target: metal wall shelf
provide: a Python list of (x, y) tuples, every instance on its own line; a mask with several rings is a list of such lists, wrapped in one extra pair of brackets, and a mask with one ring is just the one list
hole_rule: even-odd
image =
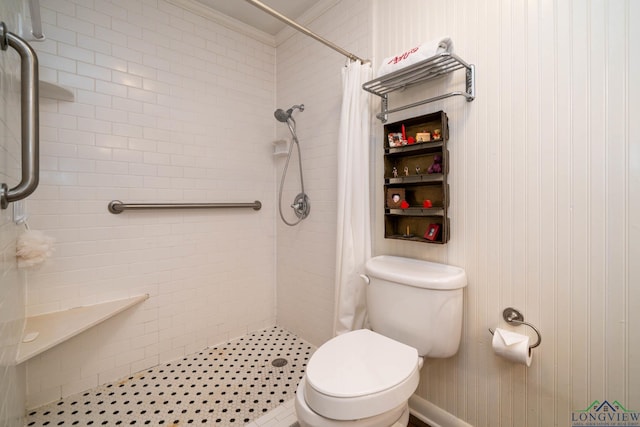
[[(382, 98), (381, 112), (375, 116), (385, 124), (389, 114), (454, 96), (464, 96), (468, 102), (475, 100), (475, 65), (467, 63), (454, 54), (444, 52), (409, 66), (377, 78), (363, 84), (363, 89)], [(392, 109), (388, 109), (388, 94), (398, 90), (402, 90), (410, 86), (429, 81), (460, 69), (465, 69), (466, 73), (465, 86), (465, 91), (455, 91), (433, 97), (400, 107)]]

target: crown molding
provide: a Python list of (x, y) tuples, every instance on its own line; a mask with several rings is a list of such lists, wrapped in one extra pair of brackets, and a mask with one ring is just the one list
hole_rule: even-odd
[[(165, 0), (169, 3), (181, 8), (189, 11), (247, 36), (273, 47), (276, 47), (296, 34), (297, 30), (288, 26), (279, 32), (275, 37), (267, 33), (250, 26), (236, 19), (221, 13), (195, 0)], [(342, 0), (322, 0), (317, 3), (296, 20), (300, 25), (306, 26), (325, 13)]]
[(224, 26), (232, 30), (240, 33), (273, 47), (277, 47), (275, 37), (269, 34), (248, 25), (238, 20), (223, 14), (194, 0), (165, 0), (169, 3)]
[[(306, 27), (341, 1), (342, 0), (324, 0), (318, 2), (311, 8), (305, 12), (295, 20), (299, 24)], [(275, 45), (278, 46), (299, 32), (293, 28), (288, 26), (275, 35)], [(328, 38), (323, 35), (319, 35), (325, 38)]]

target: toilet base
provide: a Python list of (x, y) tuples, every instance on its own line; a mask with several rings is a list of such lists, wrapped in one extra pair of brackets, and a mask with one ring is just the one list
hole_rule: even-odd
[(296, 390), (295, 407), (296, 414), (300, 427), (407, 427), (409, 419), (409, 413), (408, 402), (405, 402), (397, 407), (387, 412), (371, 417), (364, 418), (356, 420), (335, 420), (324, 417), (314, 412), (307, 404), (304, 398), (304, 377)]

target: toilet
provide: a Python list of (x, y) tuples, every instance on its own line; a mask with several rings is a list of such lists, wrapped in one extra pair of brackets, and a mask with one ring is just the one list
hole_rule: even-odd
[(462, 321), (463, 289), (467, 283), (465, 271), (457, 267), (420, 260), (384, 255), (375, 257), (367, 261), (363, 278), (367, 283), (367, 311), (371, 330), (361, 329), (336, 336), (318, 348), (309, 360), (305, 374), (297, 389), (295, 401), (296, 416), (301, 427), (403, 427), (407, 425), (409, 416), (408, 400), (418, 386), (423, 357), (442, 358), (453, 356), (458, 350), (461, 334)]

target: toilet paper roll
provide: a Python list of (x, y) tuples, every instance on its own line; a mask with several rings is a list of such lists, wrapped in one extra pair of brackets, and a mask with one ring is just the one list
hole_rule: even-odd
[(493, 336), (492, 345), (494, 352), (498, 355), (512, 362), (526, 365), (528, 367), (531, 365), (532, 357), (529, 347), (530, 345), (528, 336), (502, 329), (496, 328)]

